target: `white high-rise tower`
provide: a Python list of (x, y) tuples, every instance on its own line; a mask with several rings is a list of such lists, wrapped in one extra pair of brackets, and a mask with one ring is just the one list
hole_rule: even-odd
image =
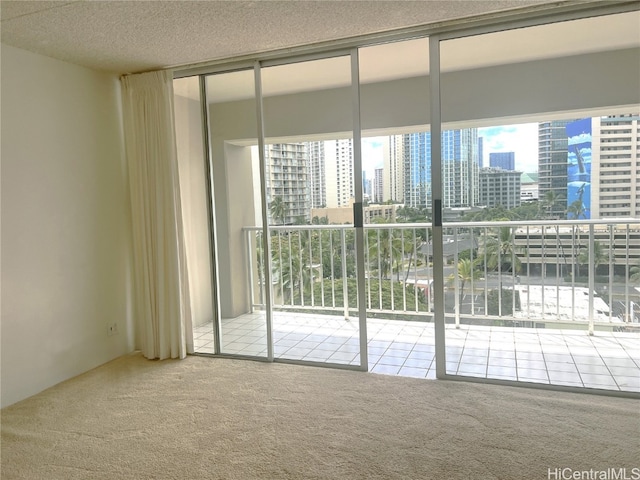
[(614, 115), (592, 118), (591, 199), (591, 219), (618, 217), (639, 217), (640, 211), (640, 113), (632, 114)]
[(349, 206), (351, 200), (354, 196), (353, 169), (353, 139), (342, 139), (340, 140), (330, 140), (324, 142), (325, 166), (326, 192), (326, 207), (331, 208)]
[(403, 135), (393, 135), (386, 138), (383, 143), (383, 157), (384, 161), (383, 176), (383, 185), (382, 187), (383, 195), (382, 201), (389, 201), (404, 202), (404, 160)]

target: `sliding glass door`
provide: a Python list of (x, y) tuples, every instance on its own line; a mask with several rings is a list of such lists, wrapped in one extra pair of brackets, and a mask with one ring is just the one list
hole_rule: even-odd
[(216, 320), (216, 353), (247, 356), (268, 357), (266, 291), (263, 260), (265, 249), (264, 240), (261, 234), (262, 222), (260, 175), (252, 147), (258, 134), (254, 74), (253, 68), (232, 72), (206, 76), (206, 109), (210, 142), (211, 185), (213, 212), (213, 230), (215, 234), (215, 250), (217, 263), (218, 313)]
[[(638, 44), (637, 12), (450, 38), (440, 43), (442, 124), (441, 153), (443, 199), (445, 256), (446, 375), (616, 391), (639, 390), (640, 384), (636, 362), (639, 338), (628, 324), (630, 280), (626, 273), (627, 251), (635, 248), (634, 234), (639, 220), (631, 218), (637, 154), (631, 139), (637, 135), (638, 95), (634, 104), (611, 107), (621, 77), (610, 65), (617, 58), (626, 63), (630, 50), (599, 51), (611, 43), (613, 31), (619, 44)], [(535, 190), (527, 189), (532, 177), (538, 180)]]
[(414, 38), (386, 37), (378, 44), (292, 57), (279, 56), (233, 66), (233, 70), (201, 76), (198, 94), (204, 113), (210, 181), (209, 191), (215, 297), (212, 327), (207, 331), (205, 309), (193, 334), (196, 352), (259, 357), (271, 361), (306, 362), (426, 378), (463, 377), (480, 381), (511, 382), (638, 392), (637, 276), (638, 239), (637, 156), (640, 103), (637, 93), (638, 11), (619, 14), (569, 20), (563, 17), (548, 25), (514, 23), (417, 34)]
[(264, 164), (266, 196), (271, 257), (267, 259), (272, 273), (272, 314), (274, 358), (292, 361), (315, 362), (355, 367), (361, 366), (360, 327), (358, 313), (358, 293), (356, 237), (354, 227), (354, 203), (356, 199), (355, 154), (351, 55), (340, 55), (332, 57), (264, 65), (261, 71), (264, 132), (264, 147), (262, 152), (255, 152)]
[(431, 290), (434, 274), (430, 251), (432, 235), (431, 223), (431, 182), (429, 136), (429, 38), (423, 37), (359, 48), (360, 86), (363, 137), (363, 184), (365, 191), (364, 221), (365, 225), (365, 299), (367, 311), (369, 370), (376, 373), (404, 375), (419, 378), (435, 378), (435, 352)]

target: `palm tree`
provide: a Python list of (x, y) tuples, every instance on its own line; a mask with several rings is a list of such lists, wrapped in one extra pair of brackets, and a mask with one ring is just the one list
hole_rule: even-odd
[(297, 301), (309, 292), (311, 287), (311, 262), (309, 257), (308, 238), (304, 235), (301, 236), (300, 232), (289, 232), (286, 236), (278, 235), (273, 238), (272, 243), (272, 277), (278, 288), (284, 302), (289, 303), (293, 299)]
[(499, 227), (497, 236), (485, 235), (483, 239), (482, 250), (482, 256), (477, 260), (485, 261), (488, 269), (491, 270), (498, 269), (499, 275), (502, 271), (504, 266), (509, 266), (513, 273), (517, 274), (521, 268), (521, 262), (516, 253), (516, 248), (513, 228), (506, 226), (504, 227)]
[[(402, 230), (402, 241), (404, 245), (403, 249), (406, 255), (407, 250), (409, 253), (409, 258), (404, 277), (404, 281), (406, 285), (411, 270), (411, 266), (413, 262), (417, 262), (417, 258), (414, 258), (414, 248), (417, 257), (418, 248), (419, 249), (423, 242), (421, 235), (419, 233), (415, 233), (410, 230)], [(404, 267), (404, 260), (401, 265)]]
[(269, 204), (269, 208), (272, 219), (278, 224), (284, 224), (284, 221), (287, 215), (287, 207), (282, 197), (280, 196), (275, 196)]
[[(373, 269), (379, 270), (380, 278), (386, 278), (391, 274), (396, 273), (399, 275), (402, 259), (403, 246), (406, 252), (410, 252), (409, 247), (406, 243), (406, 239), (403, 234), (396, 229), (388, 228), (380, 229), (370, 230), (368, 239), (369, 249), (369, 258)], [(385, 224), (391, 221), (381, 218), (374, 220), (374, 223)]]
[(456, 328), (460, 328), (460, 316), (464, 294), (466, 284), (479, 277), (480, 272), (476, 267), (476, 262), (472, 262), (470, 258), (462, 258), (458, 260), (456, 271), (450, 275), (447, 281), (447, 286), (455, 285), (457, 279), (460, 283), (458, 309), (455, 316), (455, 322)]
[(576, 200), (569, 205), (566, 210), (567, 215), (567, 219), (580, 219), (581, 216), (586, 219), (586, 213), (585, 215), (586, 210), (582, 201), (583, 200)]
[[(581, 216), (586, 218), (584, 205), (582, 199), (578, 199), (573, 202), (567, 207), (566, 212), (567, 219), (580, 219)], [(572, 225), (574, 242), (577, 240), (577, 244), (580, 245), (580, 230), (577, 225)], [(589, 261), (581, 262), (580, 257), (581, 253), (579, 251), (578, 256), (578, 275), (580, 272), (580, 264), (586, 263)], [(558, 228), (556, 225), (556, 232)], [(573, 277), (573, 270), (572, 275)]]
[(578, 255), (578, 260), (580, 265), (586, 265), (593, 261), (594, 267), (594, 271), (596, 271), (598, 266), (608, 261), (609, 257), (608, 251), (603, 248), (602, 244), (598, 241), (594, 241), (593, 258), (592, 260), (590, 259), (589, 250), (587, 247), (582, 247)]
[(394, 262), (400, 255), (397, 240), (393, 238), (391, 229), (384, 229), (382, 230), (371, 230), (369, 233), (369, 258), (374, 270), (378, 270), (380, 279), (387, 278), (392, 271)]
[(542, 199), (539, 203), (540, 208), (545, 210), (547, 219), (553, 217), (552, 213), (555, 206), (564, 200), (564, 196), (558, 193), (554, 190), (548, 190), (544, 195)]
[(454, 284), (456, 279), (460, 282), (459, 303), (461, 304), (464, 297), (464, 290), (467, 282), (477, 278), (479, 274), (479, 272), (474, 263), (468, 258), (463, 258), (458, 261), (456, 272), (450, 275), (447, 283), (450, 285)]

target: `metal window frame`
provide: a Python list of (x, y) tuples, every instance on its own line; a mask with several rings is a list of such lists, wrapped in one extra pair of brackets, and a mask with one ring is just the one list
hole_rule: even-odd
[[(462, 19), (374, 34), (240, 57), (233, 60), (225, 59), (171, 68), (174, 72), (174, 79), (195, 76), (200, 76), (200, 91), (203, 115), (204, 142), (209, 168), (209, 183), (211, 250), (215, 250), (215, 209), (212, 202), (213, 198), (210, 143), (204, 79), (206, 75), (254, 69), (258, 123), (263, 228), (265, 247), (265, 276), (266, 284), (268, 361), (352, 369), (350, 365), (276, 359), (273, 354), (272, 319), (269, 242), (270, 238), (267, 217), (264, 153), (264, 122), (260, 68), (349, 55), (351, 59), (351, 83), (354, 118), (353, 122), (354, 160), (356, 208), (362, 208), (361, 140), (358, 53), (359, 48), (380, 44), (429, 37), (429, 92), (424, 93), (430, 97), (430, 120), (432, 171), (432, 212), (433, 274), (436, 377), (440, 379), (457, 380), (543, 389), (618, 396), (638, 396), (629, 392), (608, 391), (581, 387), (571, 387), (447, 374), (444, 302), (444, 277), (442, 205), (442, 179), (441, 146), (442, 118), (440, 88), (440, 42), (473, 36), (640, 10), (640, 5), (635, 1), (575, 1), (559, 4), (549, 4), (484, 15), (469, 19)], [(361, 365), (354, 369), (367, 371), (366, 296), (364, 277), (364, 233), (361, 227), (356, 226), (356, 243)], [(212, 275), (214, 290), (214, 324), (219, 330), (219, 307), (216, 256), (212, 251)], [(220, 352), (219, 335), (216, 335), (216, 352)], [(261, 357), (248, 357), (259, 361)]]

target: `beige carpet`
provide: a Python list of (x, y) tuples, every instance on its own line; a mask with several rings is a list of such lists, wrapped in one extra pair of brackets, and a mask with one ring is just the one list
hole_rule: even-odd
[(454, 382), (414, 379), (320, 368), (233, 360), (190, 357), (182, 361), (153, 362), (133, 353), (2, 410), (2, 479), (395, 479), (548, 479), (548, 468), (592, 469), (627, 468), (627, 476), (640, 464), (640, 402), (636, 400)]

